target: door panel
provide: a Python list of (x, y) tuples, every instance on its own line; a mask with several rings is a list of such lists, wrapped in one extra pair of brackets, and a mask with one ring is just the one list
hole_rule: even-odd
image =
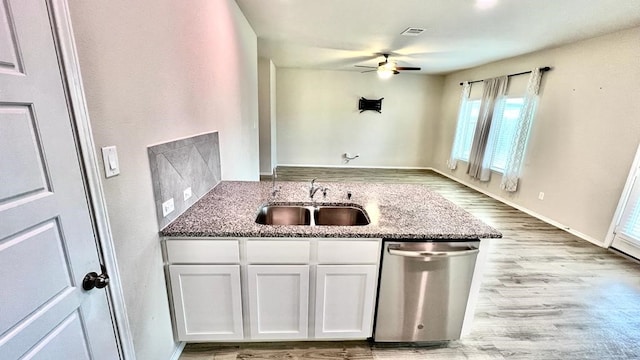
[[(72, 278), (71, 270), (68, 265), (58, 227), (56, 221), (49, 221), (3, 241), (0, 245), (0, 274), (13, 274), (13, 276), (0, 276), (0, 289), (6, 294), (20, 294), (20, 302), (13, 296), (0, 296), (0, 333), (7, 331), (35, 310), (45, 307), (50, 303), (57, 301), (59, 296), (64, 296), (66, 290), (73, 286), (71, 282)], [(46, 280), (42, 276), (41, 269), (47, 269)], [(12, 259), (22, 259), (17, 263)]]
[(49, 18), (48, 2), (44, 0), (0, 0), (0, 290), (0, 351), (3, 359), (30, 358), (65, 359), (118, 359), (119, 355), (105, 290), (84, 291), (81, 286), (85, 274), (92, 271), (100, 272), (98, 252), (74, 135), (65, 95)]
[(317, 270), (315, 332), (315, 338), (352, 339), (364, 339), (372, 336), (372, 326), (375, 298), (375, 291), (377, 282), (376, 271), (376, 265), (318, 265)]
[(308, 330), (309, 265), (248, 265), (248, 288), (249, 298), (251, 339), (277, 340), (290, 339), (307, 339)]
[(19, 174), (21, 181), (17, 181), (13, 178), (8, 176), (0, 176), (0, 204), (21, 200), (30, 195), (49, 190), (48, 178), (45, 174), (44, 164), (41, 156), (42, 150), (39, 139), (36, 133), (36, 124), (33, 111), (29, 105), (0, 105), (0, 116), (3, 120), (0, 124), (0, 144), (12, 144), (0, 158), (0, 174)]
[(176, 329), (178, 334), (178, 339), (182, 341), (202, 341), (239, 340), (243, 339), (241, 290), (239, 265), (170, 265), (169, 269), (171, 282)]
[(90, 359), (88, 345), (78, 312), (75, 312), (66, 319), (24, 356), (24, 359), (43, 360), (47, 360), (51, 358), (51, 354), (63, 354), (69, 359), (79, 360)]
[(22, 67), (20, 59), (19, 48), (17, 42), (13, 20), (9, 11), (5, 0), (3, 0), (0, 6), (0, 73), (9, 73), (18, 74), (22, 73)]

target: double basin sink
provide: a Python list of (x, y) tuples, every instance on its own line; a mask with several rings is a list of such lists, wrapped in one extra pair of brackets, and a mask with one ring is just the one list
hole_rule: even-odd
[(360, 226), (367, 225), (371, 222), (365, 211), (357, 207), (349, 205), (313, 205), (313, 206), (281, 204), (276, 205), (272, 204), (268, 204), (261, 207), (256, 218), (256, 223), (266, 225), (294, 225), (317, 226)]

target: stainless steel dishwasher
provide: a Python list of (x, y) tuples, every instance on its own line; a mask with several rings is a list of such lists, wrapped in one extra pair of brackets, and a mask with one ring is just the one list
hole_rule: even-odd
[(435, 342), (459, 339), (468, 298), (480, 241), (440, 242), (403, 242), (391, 240), (384, 240), (374, 336), (376, 342)]

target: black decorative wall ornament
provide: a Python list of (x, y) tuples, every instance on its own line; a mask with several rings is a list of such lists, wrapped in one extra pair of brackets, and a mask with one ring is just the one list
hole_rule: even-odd
[(382, 100), (385, 98), (381, 98), (376, 100), (372, 100), (366, 99), (362, 96), (359, 101), (358, 109), (359, 109), (361, 113), (367, 110), (371, 110), (376, 111), (381, 114), (381, 108)]

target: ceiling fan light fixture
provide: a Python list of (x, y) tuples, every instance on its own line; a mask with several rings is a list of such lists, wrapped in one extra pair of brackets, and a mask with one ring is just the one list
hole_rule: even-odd
[(388, 61), (381, 67), (384, 67), (384, 69), (391, 71), (395, 70), (396, 66), (395, 63), (393, 63)]
[(394, 75), (394, 73), (393, 69), (385, 68), (387, 67), (380, 66), (377, 71), (378, 77), (382, 79), (387, 79)]

